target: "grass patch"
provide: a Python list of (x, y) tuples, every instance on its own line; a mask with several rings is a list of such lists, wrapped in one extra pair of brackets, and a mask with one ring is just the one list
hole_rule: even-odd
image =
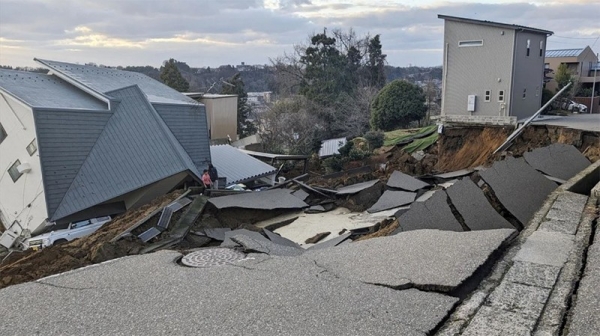
[(424, 138), (419, 139), (415, 140), (414, 141), (403, 148), (405, 152), (410, 153), (426, 149), (437, 141), (439, 137), (439, 133), (435, 132), (430, 135)]

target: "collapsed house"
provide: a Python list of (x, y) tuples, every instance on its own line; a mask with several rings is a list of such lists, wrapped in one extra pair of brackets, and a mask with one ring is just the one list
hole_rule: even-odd
[(15, 236), (24, 232), (35, 234), (51, 228), (58, 229), (73, 221), (108, 215), (114, 215), (139, 206), (187, 181), (199, 181), (202, 171), (210, 162), (209, 140), (204, 106), (165, 85), (142, 74), (99, 67), (35, 59), (50, 70), (48, 74), (43, 74), (0, 69), (0, 164), (3, 170), (0, 180), (0, 220)]

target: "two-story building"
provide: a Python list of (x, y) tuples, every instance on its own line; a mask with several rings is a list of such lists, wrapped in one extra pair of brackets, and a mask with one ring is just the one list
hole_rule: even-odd
[[(553, 71), (549, 75), (550, 79), (545, 87), (554, 93), (558, 87), (557, 82), (553, 79), (559, 66), (564, 63), (573, 77), (574, 82), (584, 88), (591, 88), (596, 81), (596, 88), (600, 88), (600, 66), (597, 55), (589, 46), (584, 48), (570, 49), (547, 50), (545, 54), (545, 67)], [(594, 78), (594, 71), (598, 75)]]
[(513, 124), (532, 115), (541, 107), (541, 103), (544, 75), (544, 58), (546, 47), (546, 38), (554, 32), (546, 30), (510, 24), (441, 15), (437, 16), (445, 21), (444, 30), (443, 76), (442, 93), (442, 108), (441, 119), (448, 122), (461, 122), (503, 124)]

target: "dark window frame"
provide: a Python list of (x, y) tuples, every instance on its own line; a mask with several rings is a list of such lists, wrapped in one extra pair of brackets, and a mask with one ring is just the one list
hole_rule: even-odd
[(24, 174), (19, 172), (18, 171), (18, 166), (22, 164), (21, 163), (19, 159), (18, 159), (9, 167), (8, 172), (13, 182), (15, 182)]
[(8, 135), (2, 124), (0, 122), (0, 144), (6, 139)]
[[(26, 149), (29, 155), (32, 156), (37, 152), (38, 148), (37, 147), (36, 140), (35, 138), (29, 143), (31, 144), (27, 145)], [(30, 148), (33, 147), (33, 149)]]

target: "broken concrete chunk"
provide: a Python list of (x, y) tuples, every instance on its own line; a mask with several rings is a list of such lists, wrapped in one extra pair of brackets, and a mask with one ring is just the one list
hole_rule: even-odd
[(383, 194), (379, 199), (372, 207), (367, 210), (369, 213), (373, 213), (382, 211), (406, 205), (412, 203), (415, 199), (416, 193), (412, 192), (398, 191), (386, 190)]
[(416, 190), (429, 187), (430, 185), (411, 176), (403, 173), (399, 171), (394, 171), (387, 182), (387, 186), (394, 188), (401, 189), (409, 191), (416, 191)]
[(285, 256), (296, 256), (304, 253), (304, 249), (287, 246), (276, 244), (271, 241), (265, 240), (257, 240), (252, 237), (245, 235), (235, 235), (230, 238), (235, 242), (240, 244), (246, 253), (256, 252), (270, 255)]
[(483, 179), (491, 188), (502, 205), (525, 226), (544, 202), (549, 194), (556, 189), (557, 185), (546, 178), (540, 173), (527, 164), (522, 158), (517, 159), (509, 157), (506, 160), (497, 162), (490, 168), (479, 173)]
[(424, 202), (417, 202), (413, 203), (408, 211), (402, 215), (398, 219), (400, 226), (393, 234), (395, 234), (406, 231), (425, 229), (436, 229), (450, 231), (463, 231), (462, 226), (454, 216), (447, 200), (447, 194), (443, 191), (439, 189), (431, 198)]
[(305, 213), (311, 214), (324, 212), (326, 211), (324, 207), (321, 205), (314, 205), (316, 206), (312, 206), (305, 210)]
[(482, 190), (477, 187), (470, 179), (466, 178), (449, 187), (446, 191), (452, 204), (460, 214), (464, 220), (466, 226), (472, 230), (483, 230), (505, 228), (515, 229), (512, 225), (498, 213), (494, 209), (487, 200)]
[(268, 238), (273, 242), (277, 244), (296, 248), (302, 248), (300, 245), (271, 231), (266, 229), (263, 229), (263, 231)]
[(285, 189), (275, 189), (263, 191), (244, 193), (245, 194), (227, 196), (212, 198), (208, 201), (218, 209), (233, 208), (240, 208), (266, 210), (281, 209), (295, 209), (308, 207), (308, 205), (296, 196), (291, 195), (291, 190)]
[(209, 237), (213, 239), (221, 241), (225, 240), (225, 233), (232, 230), (229, 228), (205, 228), (204, 230), (204, 234)]
[(564, 180), (568, 180), (590, 165), (590, 161), (578, 150), (574, 146), (564, 144), (556, 143), (546, 147), (534, 149), (533, 151), (524, 153), (523, 155), (528, 164), (534, 168), (550, 176)]
[(319, 233), (314, 236), (310, 238), (306, 239), (305, 243), (308, 244), (313, 244), (318, 242), (326, 237), (331, 233), (329, 232), (321, 232), (323, 233)]
[(444, 179), (453, 179), (471, 174), (474, 170), (475, 169), (463, 169), (461, 170), (439, 174), (433, 175), (436, 177)]
[(340, 195), (346, 195), (355, 194), (371, 187), (380, 182), (378, 181), (380, 180), (373, 180), (369, 181), (355, 184), (337, 189), (337, 194)]
[(299, 190), (292, 192), (292, 196), (293, 195), (297, 197), (303, 201), (307, 199), (305, 198), (308, 198), (309, 194), (305, 191), (303, 189), (299, 189)]
[(351, 235), (353, 233), (346, 233), (337, 237), (315, 245), (308, 248), (308, 250), (316, 250), (323, 249), (336, 246), (342, 243), (348, 239)]
[(261, 242), (270, 241), (259, 233), (255, 232), (245, 229), (237, 229), (239, 230), (226, 231), (224, 234), (224, 238), (223, 243), (219, 246), (226, 247), (235, 247), (240, 245), (230, 238), (234, 236), (244, 235), (254, 239), (255, 240)]
[(378, 284), (398, 288), (415, 286), (422, 289), (447, 292), (454, 291), (481, 266), (486, 262), (491, 255), (516, 234), (516, 230), (501, 229), (493, 230), (462, 232), (454, 232), (434, 230), (422, 230), (407, 232), (392, 236), (376, 238), (336, 247), (335, 249), (308, 251), (304, 255), (313, 260), (323, 268), (340, 277), (354, 279), (367, 283)]

